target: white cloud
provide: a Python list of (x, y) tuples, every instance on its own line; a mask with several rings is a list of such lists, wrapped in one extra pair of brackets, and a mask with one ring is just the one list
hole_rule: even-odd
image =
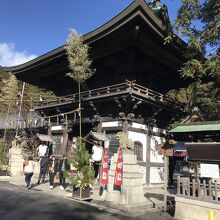
[(24, 63), (32, 59), (36, 58), (36, 55), (32, 54), (31, 55), (29, 54), (25, 51), (20, 52), (16, 51), (15, 52), (15, 47), (13, 43), (0, 43), (0, 65), (5, 67), (14, 66)]

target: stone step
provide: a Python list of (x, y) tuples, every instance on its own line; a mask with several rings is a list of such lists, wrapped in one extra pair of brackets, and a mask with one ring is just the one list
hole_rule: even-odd
[(22, 152), (23, 151), (19, 148), (11, 148), (10, 151), (11, 154), (21, 154)]
[(0, 176), (0, 181), (9, 182), (11, 177), (9, 176)]
[(24, 160), (20, 158), (14, 158), (9, 160), (11, 164), (13, 162), (18, 162), (23, 164)]
[(148, 197), (148, 200), (152, 202), (153, 204), (153, 208), (160, 208), (164, 207), (164, 203), (163, 200), (158, 199), (154, 197)]
[(16, 160), (17, 159), (24, 160), (22, 156), (20, 155), (11, 155), (10, 160)]

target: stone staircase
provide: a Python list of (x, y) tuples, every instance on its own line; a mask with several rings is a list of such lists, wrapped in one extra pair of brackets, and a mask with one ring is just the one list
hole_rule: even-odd
[(12, 147), (10, 150), (10, 156), (9, 163), (11, 175), (12, 177), (15, 176), (19, 176), (23, 175), (23, 165), (24, 159), (22, 155), (21, 150), (19, 147)]
[[(23, 171), (23, 165), (24, 159), (23, 157), (21, 148), (17, 146), (13, 146), (10, 150), (10, 157), (9, 162), (11, 177), (12, 181), (17, 178), (22, 177), (24, 176)], [(35, 166), (33, 179), (35, 179), (35, 181), (38, 177), (40, 169), (40, 165), (39, 162), (35, 162)]]

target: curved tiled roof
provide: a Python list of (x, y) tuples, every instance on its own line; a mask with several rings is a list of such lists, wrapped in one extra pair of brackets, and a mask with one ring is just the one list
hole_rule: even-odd
[[(85, 43), (90, 44), (104, 37), (122, 26), (127, 23), (134, 18), (138, 16), (142, 18), (147, 24), (151, 28), (162, 38), (165, 36), (165, 27), (160, 19), (152, 12), (147, 4), (144, 0), (135, 0), (126, 8), (120, 13), (110, 20), (98, 28), (84, 35), (83, 34), (83, 38)], [(34, 59), (23, 64), (11, 67), (5, 67), (6, 72), (11, 72), (15, 74), (19, 74), (20, 72), (24, 72), (38, 66), (43, 65), (50, 61), (65, 55), (65, 50), (64, 45), (59, 47)], [(182, 47), (184, 43), (180, 38), (176, 37), (174, 43)]]

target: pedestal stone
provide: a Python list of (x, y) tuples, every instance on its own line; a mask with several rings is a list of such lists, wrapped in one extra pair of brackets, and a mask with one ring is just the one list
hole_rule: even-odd
[(140, 170), (140, 166), (137, 163), (137, 155), (131, 154), (123, 154), (123, 175), (122, 179), (123, 185), (120, 187), (115, 187), (114, 183), (116, 168), (117, 158), (118, 160), (118, 155), (115, 153), (111, 161), (111, 166), (109, 172), (109, 179), (107, 188), (106, 192), (102, 196), (102, 200), (115, 208), (131, 211), (135, 208), (142, 207), (149, 208), (153, 207), (152, 203), (144, 196), (142, 181), (143, 177), (139, 170)]

